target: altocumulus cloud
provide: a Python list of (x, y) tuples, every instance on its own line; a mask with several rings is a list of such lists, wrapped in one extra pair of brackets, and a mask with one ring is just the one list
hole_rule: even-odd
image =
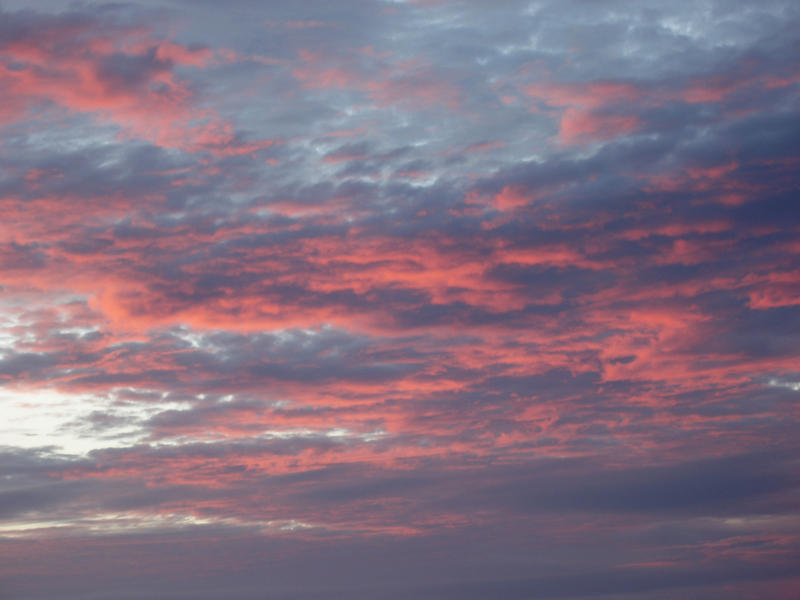
[(788, 0), (632, 1), (353, 0), (333, 3), (140, 1), (126, 4), (3, 1), (0, 12), (0, 403), (0, 597), (26, 600), (154, 598), (424, 598), (796, 598), (800, 589), (799, 453), (800, 194), (800, 69), (800, 8)]

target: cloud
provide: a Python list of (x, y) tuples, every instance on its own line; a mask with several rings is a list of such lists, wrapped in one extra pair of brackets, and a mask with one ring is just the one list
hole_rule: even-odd
[(450, 2), (260, 3), (162, 3), (63, 10), (48, 2), (21, 10), (7, 2), (0, 21), (0, 83), (7, 94), (0, 112), (0, 398), (5, 422), (0, 477), (2, 593), (22, 598), (77, 597), (256, 597), (268, 588), (275, 597), (633, 597), (656, 600), (678, 595), (724, 598), (739, 590), (754, 597), (790, 598), (798, 543), (796, 457), (798, 230), (797, 26), (800, 14), (790, 2), (585, 2), (568, 12), (560, 2)]

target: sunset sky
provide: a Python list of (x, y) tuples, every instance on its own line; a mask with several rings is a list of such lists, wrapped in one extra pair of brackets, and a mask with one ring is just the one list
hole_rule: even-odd
[(673, 600), (795, 600), (800, 597), (800, 3), (793, 0), (142, 0), (131, 3), (0, 0), (0, 600)]

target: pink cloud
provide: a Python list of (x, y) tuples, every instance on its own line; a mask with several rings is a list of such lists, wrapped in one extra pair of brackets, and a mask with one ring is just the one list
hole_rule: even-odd
[(525, 91), (533, 100), (551, 108), (561, 111), (559, 137), (562, 144), (571, 145), (589, 142), (609, 140), (635, 131), (641, 124), (636, 116), (618, 112), (621, 104), (632, 106), (644, 96), (645, 91), (631, 84), (599, 81), (588, 83), (538, 83), (527, 85)]
[(407, 108), (428, 108), (442, 106), (457, 108), (461, 103), (461, 93), (454, 85), (437, 74), (432, 67), (417, 59), (388, 63), (373, 57), (374, 64), (363, 73), (355, 67), (356, 63), (344, 66), (318, 53), (300, 49), (300, 63), (292, 71), (292, 75), (307, 89), (335, 89), (350, 90), (366, 95), (377, 106), (402, 105)]
[(251, 152), (269, 146), (272, 142), (254, 142), (246, 147), (231, 135), (232, 125), (213, 111), (197, 106), (195, 93), (187, 82), (179, 78), (174, 69), (176, 65), (203, 69), (213, 59), (213, 53), (207, 48), (190, 48), (170, 41), (151, 38), (146, 32), (133, 29), (116, 31), (114, 36), (84, 24), (78, 28), (74, 26), (52, 27), (42, 39), (26, 39), (6, 45), (0, 53), (21, 64), (21, 68), (0, 67), (0, 84), (7, 90), (6, 120), (20, 117), (32, 105), (51, 102), (73, 112), (84, 113), (119, 126), (122, 136), (145, 139), (160, 145), (192, 151), (207, 150), (224, 154)]

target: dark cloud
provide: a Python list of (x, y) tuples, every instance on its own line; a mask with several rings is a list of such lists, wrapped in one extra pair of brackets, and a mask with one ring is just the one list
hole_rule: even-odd
[(798, 482), (794, 477), (791, 460), (787, 461), (787, 457), (773, 454), (756, 454), (690, 462), (661, 467), (648, 467), (622, 470), (608, 469), (563, 480), (557, 477), (546, 484), (539, 479), (528, 484), (528, 491), (519, 483), (509, 490), (522, 505), (530, 508), (569, 509), (592, 511), (640, 511), (651, 512), (688, 511), (704, 515), (726, 513), (730, 511), (758, 511), (756, 501), (761, 497), (797, 488)]

